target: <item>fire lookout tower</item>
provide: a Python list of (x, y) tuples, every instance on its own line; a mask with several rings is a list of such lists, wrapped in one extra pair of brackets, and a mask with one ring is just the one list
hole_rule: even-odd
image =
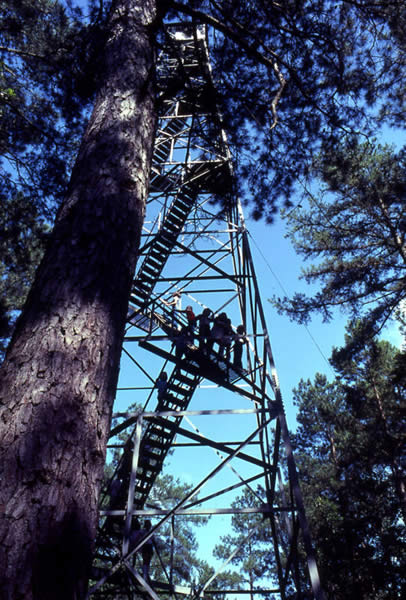
[[(158, 61), (158, 75), (162, 92), (140, 259), (131, 294), (115, 416), (110, 438), (110, 465), (101, 504), (99, 532), (89, 598), (170, 598), (190, 600), (222, 594), (281, 599), (323, 599), (300, 493), (280, 391), (241, 205), (236, 194), (227, 140), (216, 105), (204, 26), (181, 25), (168, 28), (167, 43)], [(182, 553), (177, 536), (178, 522), (208, 521), (194, 530), (201, 540), (215, 544), (231, 529), (226, 519), (246, 519), (244, 534), (223, 564), (218, 564), (200, 581), (183, 564), (184, 575), (180, 575), (175, 556)], [(219, 584), (221, 571), (257, 537), (260, 528), (261, 542), (268, 544), (269, 572), (257, 583), (229, 589)], [(159, 497), (153, 490), (165, 462), (165, 471), (189, 483), (177, 499)], [(148, 575), (142, 568), (142, 548), (153, 538), (156, 548)], [(208, 315), (213, 337), (204, 337), (204, 318), (191, 325), (189, 306), (195, 315)], [(249, 505), (239, 507), (234, 498), (248, 490)], [(148, 520), (153, 524), (149, 530), (135, 528), (135, 522)], [(308, 568), (299, 567), (299, 546)], [(214, 327), (223, 334), (215, 337)], [(157, 389), (156, 380), (165, 380)]]

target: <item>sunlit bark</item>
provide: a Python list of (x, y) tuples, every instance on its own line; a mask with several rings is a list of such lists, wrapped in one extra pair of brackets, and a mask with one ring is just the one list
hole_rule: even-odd
[(0, 463), (1, 467), (0, 530), (0, 587), (6, 599), (76, 599), (84, 596), (97, 518), (98, 494), (103, 471), (106, 443), (119, 368), (119, 360), (130, 286), (136, 262), (144, 211), (155, 126), (154, 56), (151, 40), (151, 28), (155, 18), (155, 0), (116, 0), (112, 10), (104, 65), (105, 75), (73, 172), (69, 192), (59, 213), (52, 237), (1, 370), (0, 389)]

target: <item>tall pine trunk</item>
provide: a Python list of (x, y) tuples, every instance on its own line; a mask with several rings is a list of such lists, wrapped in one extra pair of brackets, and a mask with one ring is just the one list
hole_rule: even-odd
[(1, 599), (71, 600), (82, 598), (85, 591), (97, 521), (97, 507), (113, 401), (115, 393), (128, 298), (140, 240), (155, 129), (154, 59), (152, 37), (156, 0), (115, 0), (111, 15), (104, 67), (105, 77), (73, 171), (69, 193), (58, 215), (52, 238), (19, 322), (0, 374), (0, 581)]

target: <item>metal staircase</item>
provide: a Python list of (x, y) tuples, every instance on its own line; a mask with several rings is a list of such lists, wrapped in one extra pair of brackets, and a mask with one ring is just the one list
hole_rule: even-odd
[[(186, 597), (192, 599), (220, 594), (254, 594), (254, 590), (243, 585), (238, 590), (216, 585), (221, 569), (213, 568), (213, 575), (202, 580), (193, 572), (186, 578), (175, 570), (173, 552), (177, 520), (210, 515), (213, 520), (222, 516), (260, 515), (267, 528), (273, 562), (268, 575), (255, 586), (255, 594), (277, 600), (323, 598), (305, 516), (262, 304), (241, 206), (235, 194), (230, 155), (216, 105), (210, 69), (205, 27), (188, 24), (168, 26), (166, 44), (159, 61), (161, 112), (155, 143), (140, 265), (135, 276), (129, 304), (128, 320), (110, 449), (100, 513), (101, 517), (89, 598)], [(182, 325), (186, 325), (185, 313), (169, 309), (167, 300), (177, 291), (197, 313), (207, 307), (217, 315), (227, 310), (232, 329), (230, 354), (223, 356), (218, 350), (203, 351), (196, 333), (185, 341), (181, 358), (175, 353)], [(158, 478), (166, 466), (169, 453), (173, 476), (188, 468), (191, 481), (183, 496), (166, 503), (153, 492)], [(139, 549), (151, 535), (160, 537), (161, 545), (171, 547), (166, 565), (158, 553), (153, 564), (152, 583), (141, 576)], [(233, 363), (234, 341), (238, 324), (245, 326), (244, 369)], [(152, 519), (152, 530), (134, 546), (131, 539), (135, 517)], [(168, 372), (167, 389), (158, 402), (155, 397), (154, 382), (163, 369)], [(236, 508), (234, 499), (246, 488), (256, 500), (250, 507)], [(299, 555), (304, 554), (310, 575), (302, 581)], [(229, 533), (230, 522), (224, 531), (212, 525), (209, 535)], [(256, 535), (247, 520), (247, 541)], [(199, 458), (190, 459), (193, 452), (199, 452)], [(237, 547), (227, 563), (239, 552)], [(260, 484), (261, 492), (253, 485)]]
[(164, 267), (166, 262), (174, 247), (194, 203), (194, 198), (184, 190), (181, 190), (166, 215), (158, 234), (149, 247), (148, 252), (139, 270), (130, 299), (131, 303), (140, 309), (144, 309), (149, 302), (150, 295)]
[(169, 416), (157, 416), (149, 420), (148, 424), (142, 438), (140, 453), (142, 457), (134, 491), (134, 505), (138, 508), (142, 508), (146, 502), (150, 491), (156, 477), (162, 469), (162, 465), (171, 446), (179, 425), (182, 420), (182, 416), (178, 417), (175, 412), (186, 410), (194, 392), (200, 380), (196, 368), (190, 365), (187, 360), (175, 367), (169, 380), (166, 394), (156, 407), (157, 412), (168, 412), (175, 413)]

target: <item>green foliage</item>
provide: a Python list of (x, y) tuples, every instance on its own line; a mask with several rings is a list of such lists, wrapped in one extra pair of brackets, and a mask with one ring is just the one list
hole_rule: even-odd
[(66, 190), (67, 179), (73, 155), (77, 148), (79, 138), (83, 129), (83, 102), (90, 98), (79, 89), (79, 71), (78, 62), (85, 32), (77, 14), (68, 15), (62, 4), (48, 0), (10, 0), (0, 13), (0, 140), (1, 169), (0, 174), (0, 187), (13, 189), (14, 193), (20, 192), (29, 197), (45, 217), (50, 218)]
[[(329, 161), (331, 151), (345, 132), (362, 130), (365, 135), (377, 129), (376, 116), (393, 124), (404, 118), (404, 42), (402, 33), (406, 17), (403, 3), (397, 0), (388, 3), (313, 1), (308, 0), (280, 3), (257, 0), (247, 3), (203, 1), (197, 2), (165, 2), (161, 4), (155, 31), (158, 51), (163, 35), (158, 19), (182, 21), (198, 20), (213, 26), (209, 37), (217, 97), (232, 151), (240, 195), (250, 203), (255, 217), (265, 216), (269, 221), (282, 200), (289, 203), (298, 178), (309, 174), (324, 177), (323, 166), (312, 172), (313, 160), (322, 147)], [(0, 191), (11, 196), (21, 193), (35, 204), (39, 215), (51, 222), (58, 204), (66, 191), (68, 178), (83, 129), (87, 108), (103, 78), (103, 58), (109, 2), (90, 1), (86, 19), (77, 3), (46, 0), (10, 0), (0, 13)], [(307, 313), (311, 308), (304, 297), (296, 297), (291, 312)], [(381, 317), (386, 318), (389, 308)]]
[[(208, 585), (208, 589), (212, 589), (221, 590), (217, 594), (210, 593), (209, 597), (215, 600), (224, 600), (224, 598), (230, 598), (236, 600), (236, 597), (221, 591), (222, 590), (241, 589), (241, 578), (239, 574), (229, 570), (225, 570), (217, 575), (212, 585)], [(215, 569), (202, 560), (199, 572), (199, 578), (195, 583), (195, 588), (200, 591), (206, 583), (215, 575)]]
[(348, 308), (353, 318), (364, 316), (364, 333), (378, 333), (387, 320), (394, 317), (405, 297), (406, 253), (405, 245), (406, 225), (404, 210), (406, 199), (406, 148), (396, 153), (392, 148), (376, 146), (368, 143), (360, 144), (351, 139), (335, 147), (328, 146), (315, 164), (316, 173), (326, 184), (317, 196), (307, 193), (307, 207), (292, 210), (287, 217), (290, 237), (298, 253), (307, 259), (316, 261), (304, 271), (304, 277), (308, 283), (321, 283), (321, 290), (310, 297), (296, 293), (292, 300), (285, 298), (276, 300), (279, 310), (302, 322), (306, 322), (313, 311), (319, 311), (325, 320), (331, 319), (334, 307)]
[[(295, 392), (299, 426), (294, 440), (305, 502), (318, 557), (323, 585), (328, 590), (328, 599), (354, 598), (369, 600), (394, 600), (403, 596), (406, 589), (405, 569), (406, 513), (405, 481), (403, 464), (406, 436), (402, 419), (406, 410), (406, 380), (396, 375), (396, 361), (400, 355), (388, 342), (377, 342), (363, 348), (351, 356), (344, 349), (335, 351), (332, 361), (342, 377), (330, 384), (323, 375), (317, 375), (313, 383), (301, 381)], [(357, 332), (353, 330), (350, 337), (357, 336)]]
[[(299, 177), (307, 176), (311, 169), (313, 159), (325, 145), (334, 146), (349, 131), (370, 135), (381, 125), (383, 117), (393, 124), (405, 113), (404, 74), (405, 59), (404, 44), (400, 31), (406, 17), (403, 2), (397, 1), (388, 3), (352, 2), (333, 2), (329, 0), (304, 0), (280, 3), (258, 0), (247, 3), (206, 1), (198, 3), (198, 16), (203, 14), (211, 24), (214, 18), (218, 25), (212, 40), (213, 70), (218, 97), (232, 150), (241, 192), (253, 208), (254, 217), (266, 216), (269, 220), (282, 198), (289, 201)], [(177, 1), (176, 8), (184, 5)]]
[(102, 72), (102, 60), (105, 35), (106, 12), (110, 3), (101, 4), (90, 1), (89, 14), (85, 19), (81, 8), (68, 3), (51, 0), (10, 0), (0, 13), (0, 187), (13, 189), (14, 193), (21, 192), (30, 198), (42, 215), (51, 220), (59, 203), (65, 194), (72, 163), (78, 149), (90, 103), (99, 84), (99, 76)]
[[(204, 583), (210, 571), (209, 565), (197, 556), (198, 544), (196, 534), (196, 528), (204, 525), (208, 522), (208, 517), (195, 516), (189, 517), (179, 515), (172, 521), (168, 521), (158, 529), (155, 536), (157, 541), (158, 550), (153, 559), (151, 567), (151, 578), (163, 581), (168, 581), (169, 576), (174, 584), (200, 585)], [(162, 473), (155, 481), (148, 499), (148, 505), (161, 508), (168, 511), (178, 504), (192, 487), (169, 474)], [(102, 505), (106, 507), (110, 506), (111, 479), (119, 476), (123, 479), (129, 478), (132, 454), (129, 454), (129, 460), (120, 460), (122, 454), (116, 446), (109, 456), (109, 460), (105, 467), (104, 487), (106, 492), (102, 496)], [(121, 543), (122, 531), (111, 527), (109, 546), (118, 549)], [(111, 442), (115, 445), (123, 444), (131, 450), (131, 446), (128, 442), (128, 430), (117, 435)], [(143, 409), (137, 405), (132, 405), (127, 410), (133, 414)], [(152, 518), (152, 524), (156, 525), (156, 521)], [(115, 539), (118, 532), (119, 537)]]
[[(232, 518), (231, 524), (233, 532), (222, 537), (222, 543), (215, 547), (214, 556), (225, 561), (238, 546), (239, 548), (230, 563), (239, 567), (239, 587), (253, 589), (261, 586), (263, 577), (269, 575), (269, 565), (273, 563), (273, 551), (269, 542), (270, 536), (268, 526), (260, 513), (249, 514), (237, 513)], [(237, 509), (258, 506), (258, 497), (265, 497), (264, 491), (259, 487), (254, 494), (250, 489), (246, 488), (241, 496), (232, 503), (232, 507)]]
[(33, 279), (34, 273), (43, 251), (46, 237), (47, 228), (38, 216), (38, 212), (28, 199), (18, 192), (14, 197), (0, 194), (0, 254), (1, 258), (0, 269), (0, 357), (2, 357), (16, 318), (16, 311), (21, 310)]
[[(196, 555), (198, 544), (194, 528), (207, 523), (207, 517), (187, 517), (177, 516), (174, 522), (174, 530), (172, 572), (174, 583), (188, 583), (200, 580), (200, 573), (203, 563)], [(149, 504), (169, 510), (177, 504), (192, 487), (168, 474), (162, 474), (157, 480), (148, 499)], [(164, 526), (159, 528), (158, 534), (160, 543), (160, 553), (162, 562), (167, 568), (169, 573), (171, 562), (170, 556), (171, 552), (171, 525), (168, 521)], [(161, 567), (156, 564), (155, 573), (158, 578), (162, 578)]]
[(84, 126), (86, 108), (93, 95), (100, 63), (96, 58), (104, 39), (97, 22), (103, 22), (105, 15), (97, 13), (93, 5), (93, 25), (85, 25), (80, 9), (65, 8), (62, 3), (49, 0), (11, 0), (2, 4), (0, 16), (0, 256), (2, 265), (0, 269), (0, 358), (13, 328), (17, 312), (21, 309), (43, 250), (45, 225), (52, 224), (56, 209), (66, 192), (68, 177)]

